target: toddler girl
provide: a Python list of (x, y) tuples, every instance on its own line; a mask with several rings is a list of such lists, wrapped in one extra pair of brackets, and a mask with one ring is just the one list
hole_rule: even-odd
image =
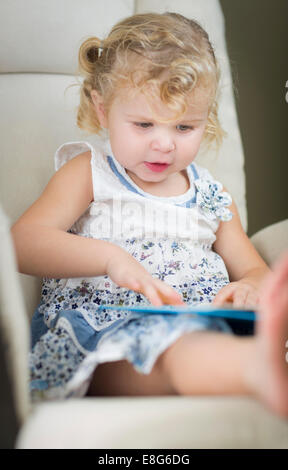
[[(107, 143), (104, 148), (84, 142), (65, 143), (57, 151), (55, 157), (56, 172), (40, 197), (12, 227), (20, 272), (43, 277), (42, 297), (32, 319), (31, 390), (33, 399), (94, 395), (136, 395), (256, 393), (256, 353), (259, 344), (254, 337), (235, 337), (226, 321), (188, 315), (172, 316), (131, 313), (124, 307), (141, 305), (225, 303), (229, 301), (235, 306), (257, 306), (261, 281), (269, 270), (251, 244), (242, 228), (236, 206), (230, 196), (208, 171), (194, 162), (201, 143), (221, 142), (223, 134), (217, 115), (217, 98), (219, 73), (214, 53), (207, 34), (196, 22), (174, 13), (135, 15), (118, 23), (103, 42), (93, 36), (83, 43), (79, 52), (79, 63), (83, 77), (78, 114), (78, 127), (97, 134), (106, 129)], [(123, 307), (121, 311), (98, 308), (109, 304)]]

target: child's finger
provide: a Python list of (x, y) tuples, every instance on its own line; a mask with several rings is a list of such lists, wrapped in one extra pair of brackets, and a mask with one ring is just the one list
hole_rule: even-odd
[(256, 308), (259, 302), (259, 298), (257, 294), (253, 293), (249, 293), (247, 296), (245, 304), (246, 307), (252, 308)]
[(234, 300), (233, 299), (233, 293), (235, 289), (233, 286), (229, 285), (227, 285), (219, 291), (212, 301), (212, 305), (219, 306), (223, 305), (223, 303)]
[(155, 284), (159, 290), (159, 292), (163, 301), (167, 304), (171, 304), (180, 305), (185, 304), (182, 298), (182, 297), (175, 289), (164, 282), (156, 279)]
[(129, 288), (136, 291), (140, 291), (139, 290), (141, 287), (140, 283), (136, 279), (132, 279), (129, 283)]
[(160, 306), (163, 305), (163, 302), (160, 295), (159, 294), (157, 288), (153, 286), (153, 278), (152, 280), (144, 278), (140, 279), (130, 277), (125, 279), (125, 282), (121, 283), (122, 287), (126, 287), (139, 293), (147, 297), (152, 304), (156, 306)]
[(233, 305), (236, 308), (245, 306), (248, 293), (246, 290), (240, 290), (242, 289), (238, 290), (237, 290), (234, 292)]
[(172, 293), (168, 295), (166, 294), (163, 295), (161, 291), (160, 293), (161, 297), (163, 301), (163, 303), (170, 305), (185, 305), (185, 303), (182, 299), (180, 295), (176, 292), (177, 293)]
[(129, 289), (134, 290), (138, 292), (141, 290), (141, 286), (140, 282), (136, 279), (129, 276), (128, 278), (128, 275), (125, 279), (124, 277), (119, 284), (122, 287), (128, 288)]
[(122, 285), (122, 286), (131, 289), (144, 295), (150, 300), (153, 305), (163, 305), (163, 303), (170, 304), (181, 305), (185, 304), (184, 303), (181, 296), (177, 291), (167, 284), (162, 281), (158, 279), (154, 279), (150, 280), (145, 279), (137, 280), (139, 279), (128, 277)]
[(159, 306), (163, 305), (163, 302), (157, 290), (151, 283), (143, 285), (143, 291), (142, 289), (143, 294), (147, 297), (154, 306)]

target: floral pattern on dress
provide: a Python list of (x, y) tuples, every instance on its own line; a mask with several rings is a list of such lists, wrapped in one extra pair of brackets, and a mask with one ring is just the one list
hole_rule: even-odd
[(82, 362), (85, 356), (77, 347), (66, 330), (62, 326), (57, 326), (46, 332), (38, 341), (29, 356), (30, 378), (30, 383), (31, 397), (33, 401), (38, 401), (47, 398), (53, 398), (53, 394), (50, 390), (56, 390), (56, 396), (59, 395), (59, 391), (64, 383), (69, 382), (77, 369)]
[(222, 191), (223, 187), (221, 183), (217, 181), (212, 181), (203, 179), (199, 179), (195, 181), (195, 185), (198, 191), (197, 192), (196, 202), (199, 206), (205, 215), (211, 220), (218, 218), (223, 221), (227, 221), (231, 220), (233, 215), (231, 211), (226, 207), (232, 204), (232, 199), (229, 193)]
[[(226, 332), (231, 332), (225, 321), (218, 319), (210, 319), (184, 315), (176, 316), (132, 314), (124, 307), (150, 304), (147, 298), (140, 294), (117, 285), (106, 275), (90, 278), (78, 279), (76, 286), (72, 279), (43, 279), (41, 301), (35, 313), (43, 324), (30, 354), (30, 387), (33, 400), (82, 396), (86, 393), (94, 369), (99, 363), (123, 359), (128, 359), (140, 373), (149, 373), (158, 356), (182, 334), (201, 329), (214, 329)], [(150, 272), (152, 276), (160, 279), (174, 288), (182, 297), (185, 303), (195, 305), (211, 302), (220, 289), (229, 283), (228, 273), (221, 257), (211, 249), (215, 237), (211, 224), (207, 223), (209, 230), (198, 241), (187, 239), (144, 239), (130, 238), (126, 240), (108, 240), (126, 250)], [(196, 189), (196, 204), (207, 220), (230, 220), (233, 214), (227, 208), (232, 202), (230, 195), (222, 190), (222, 184), (201, 178), (194, 181)], [(99, 305), (107, 305), (124, 306), (122, 311), (117, 310), (99, 309)]]
[[(167, 239), (146, 242), (142, 240), (123, 240), (119, 246), (126, 247), (128, 252), (145, 267), (152, 276), (165, 282), (179, 292), (185, 302), (192, 304), (203, 303), (210, 303), (219, 290), (229, 282), (228, 276), (223, 261), (219, 255), (211, 250), (209, 245), (193, 245), (189, 240), (185, 242)], [(87, 321), (97, 330), (104, 328), (117, 319), (119, 314), (110, 313), (98, 310), (97, 306), (106, 304), (120, 306), (149, 305), (148, 299), (139, 293), (116, 285), (107, 275), (94, 278), (80, 280), (76, 288), (62, 287), (60, 279), (44, 279), (42, 290), (42, 303), (39, 307), (39, 312), (43, 314), (45, 323), (49, 327), (59, 311), (71, 309), (84, 311)]]
[(82, 396), (87, 392), (92, 374), (96, 366), (101, 363), (125, 359), (132, 363), (138, 372), (149, 375), (158, 356), (182, 335), (189, 332), (209, 329), (228, 333), (232, 332), (224, 320), (199, 317), (185, 314), (180, 316), (144, 315), (129, 312), (129, 317), (122, 321), (110, 334), (106, 334), (99, 340), (98, 347), (92, 352), (83, 354), (74, 343), (69, 326), (59, 320), (54, 327), (40, 338), (30, 355), (30, 381), (31, 397), (34, 403), (45, 399), (66, 398)]

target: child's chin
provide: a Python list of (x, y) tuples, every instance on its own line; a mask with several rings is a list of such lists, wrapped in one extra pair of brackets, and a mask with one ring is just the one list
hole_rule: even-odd
[(148, 169), (141, 172), (134, 173), (130, 172), (128, 173), (131, 179), (135, 182), (137, 181), (145, 183), (154, 182), (159, 182), (164, 180), (167, 176), (167, 174), (164, 175), (163, 172), (154, 172)]

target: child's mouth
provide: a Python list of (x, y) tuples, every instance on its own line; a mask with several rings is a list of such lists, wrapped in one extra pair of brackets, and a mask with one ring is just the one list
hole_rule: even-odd
[(154, 163), (144, 162), (147, 167), (154, 172), (161, 172), (165, 170), (169, 165), (170, 164), (162, 163)]

